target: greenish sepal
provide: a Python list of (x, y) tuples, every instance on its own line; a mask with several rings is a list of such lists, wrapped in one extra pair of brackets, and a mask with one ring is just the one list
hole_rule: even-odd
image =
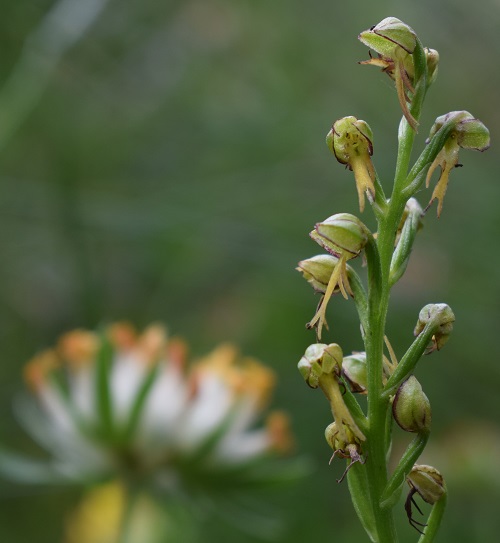
[(367, 243), (367, 239), (370, 234), (368, 229), (357, 216), (347, 213), (339, 213), (329, 217), (323, 221), (315, 225), (315, 229), (310, 234), (311, 238), (331, 254), (339, 258), (343, 256), (348, 260), (358, 256)]
[[(302, 273), (303, 276), (313, 288), (317, 292), (324, 294), (327, 289), (329, 281), (335, 268), (339, 262), (339, 258), (329, 254), (320, 254), (299, 262), (296, 270)], [(340, 288), (336, 286), (334, 292), (338, 292)]]
[(435, 468), (429, 465), (419, 465), (415, 464), (407, 476), (407, 482), (420, 496), (425, 502), (434, 505), (443, 495), (446, 491), (445, 486), (444, 479), (441, 473)]
[(113, 439), (114, 435), (114, 429), (112, 401), (110, 386), (110, 378), (112, 367), (114, 353), (113, 346), (103, 332), (100, 337), (100, 346), (97, 355), (95, 377), (95, 389), (96, 409), (98, 414), (99, 426), (96, 430), (105, 440)]
[(458, 127), (460, 131), (458, 139), (458, 142), (461, 147), (465, 149), (472, 149), (482, 152), (486, 150), (490, 147), (490, 134), (488, 129), (482, 122), (474, 118), (466, 119), (459, 123)]
[(388, 482), (381, 496), (380, 505), (383, 508), (388, 508), (393, 506), (397, 501), (401, 495), (402, 487), (408, 474), (426, 446), (429, 436), (429, 432), (424, 432), (416, 435), (407, 448), (401, 459)]
[(367, 393), (367, 371), (366, 352), (360, 352), (344, 357), (342, 365), (342, 376), (349, 386), (350, 392), (365, 394)]
[(414, 51), (417, 42), (416, 33), (406, 24), (394, 17), (387, 17), (379, 23), (368, 30), (361, 33), (357, 38), (364, 44), (378, 53), (385, 57), (392, 58), (395, 50), (398, 46), (410, 54)]
[(406, 270), (416, 235), (421, 223), (423, 212), (419, 204), (414, 199), (410, 199), (407, 205), (408, 213), (405, 221), (395, 250), (392, 257), (389, 278), (389, 283), (391, 287), (400, 279)]
[[(414, 77), (415, 85), (415, 95), (410, 110), (413, 116), (417, 112), (419, 116), (421, 107), (427, 89), (428, 69), (427, 55), (418, 37), (415, 44), (415, 48), (413, 52), (413, 60), (415, 73)], [(416, 100), (419, 103), (413, 112), (412, 108), (415, 104)], [(418, 96), (419, 92), (422, 92), (422, 97)]]
[(320, 343), (316, 343), (309, 346), (300, 360), (298, 364), (299, 371), (310, 388), (318, 388), (320, 385), (321, 376), (333, 374), (340, 374), (340, 370), (343, 356), (342, 350), (339, 345), (335, 344), (328, 345)]
[(374, 543), (379, 543), (379, 538), (377, 532), (375, 519), (371, 501), (369, 485), (365, 466), (358, 463), (351, 468), (347, 474), (347, 478), (349, 490), (354, 508), (362, 525), (370, 539)]

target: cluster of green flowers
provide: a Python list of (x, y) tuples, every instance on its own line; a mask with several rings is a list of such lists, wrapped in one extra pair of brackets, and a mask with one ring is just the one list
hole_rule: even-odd
[[(398, 498), (405, 479), (411, 488), (405, 506), (410, 523), (419, 531), (425, 530), (426, 542), (431, 541), (439, 524), (446, 497), (444, 479), (434, 467), (414, 464), (428, 441), (431, 421), (431, 405), (413, 372), (421, 356), (441, 349), (449, 339), (455, 318), (451, 308), (445, 304), (428, 304), (421, 310), (414, 332), (416, 339), (399, 362), (386, 335), (385, 325), (391, 287), (404, 275), (418, 230), (422, 227), (425, 213), (434, 200), (438, 200), (437, 215), (441, 214), (451, 170), (458, 165), (459, 149), (472, 149), (483, 151), (489, 147), (489, 133), (484, 124), (466, 111), (454, 111), (438, 117), (430, 131), (425, 148), (413, 166), (408, 166), (425, 94), (437, 75), (439, 55), (435, 50), (423, 47), (414, 31), (398, 19), (390, 17), (359, 35), (359, 39), (378, 54), (361, 63), (381, 67), (394, 82), (403, 117), (398, 132), (398, 159), (392, 195), (387, 198), (373, 162), (374, 146), (373, 132), (365, 121), (349, 116), (336, 121), (327, 135), (326, 143), (338, 161), (354, 172), (360, 212), (364, 211), (366, 198), (373, 209), (378, 225), (378, 232), (374, 235), (359, 218), (347, 213), (338, 213), (316, 224), (309, 236), (327, 252), (301, 261), (297, 268), (321, 297), (316, 313), (306, 327), (316, 329), (317, 342), (308, 347), (299, 364), (299, 369), (309, 387), (322, 389), (330, 405), (334, 421), (326, 428), (326, 439), (334, 454), (349, 461), (346, 471), (355, 508), (372, 541), (388, 543), (396, 539), (390, 510)], [(360, 320), (364, 350), (344, 357), (339, 344), (319, 343), (327, 323), (327, 307), (333, 295), (340, 292), (346, 298), (353, 298)], [(390, 477), (387, 470), (387, 457), (391, 448), (393, 420), (405, 431), (417, 434)], [(428, 526), (415, 520), (412, 513), (415, 493), (433, 507)], [(439, 166), (440, 174), (426, 209), (422, 208), (413, 195), (430, 184), (433, 173)], [(367, 265), (368, 283), (366, 288), (357, 273), (348, 262), (362, 254)], [(355, 393), (368, 395), (368, 411), (366, 415), (356, 399)]]

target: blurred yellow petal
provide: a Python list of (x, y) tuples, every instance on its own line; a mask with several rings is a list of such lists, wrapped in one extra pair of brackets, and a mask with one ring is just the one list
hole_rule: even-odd
[(125, 492), (123, 486), (117, 482), (113, 482), (90, 491), (69, 518), (67, 524), (65, 543), (115, 543), (118, 537), (125, 506)]

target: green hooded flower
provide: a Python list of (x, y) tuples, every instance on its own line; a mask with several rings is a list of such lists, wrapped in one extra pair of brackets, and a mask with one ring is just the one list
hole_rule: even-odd
[(365, 121), (356, 119), (356, 117), (351, 116), (336, 120), (326, 138), (327, 145), (341, 164), (345, 164), (350, 170), (354, 172), (359, 201), (360, 212), (363, 212), (365, 205), (365, 193), (371, 203), (375, 198), (375, 188), (374, 184), (375, 176), (375, 171), (371, 159), (373, 152), (373, 134), (370, 127)]

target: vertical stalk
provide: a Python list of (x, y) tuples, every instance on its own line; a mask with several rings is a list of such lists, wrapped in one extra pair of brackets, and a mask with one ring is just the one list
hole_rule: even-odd
[(381, 507), (380, 499), (387, 482), (386, 449), (386, 417), (389, 404), (388, 399), (382, 396), (383, 382), (383, 352), (386, 316), (388, 307), (389, 293), (388, 278), (390, 262), (390, 258), (385, 257), (383, 262), (380, 252), (381, 241), (389, 237), (384, 243), (391, 243), (390, 236), (391, 228), (379, 228), (379, 238), (377, 243), (371, 237), (365, 249), (367, 258), (369, 279), (368, 302), (368, 325), (365, 336), (365, 346), (367, 355), (368, 383), (368, 417), (369, 423), (366, 447), (366, 471), (370, 496), (379, 543), (397, 543), (397, 538), (392, 511)]
[[(383, 395), (383, 359), (384, 339), (390, 292), (390, 267), (397, 230), (406, 203), (403, 191), (408, 171), (415, 134), (407, 120), (403, 117), (400, 124), (398, 139), (398, 153), (393, 192), (386, 215), (378, 218), (378, 229), (377, 250), (380, 260), (375, 264), (380, 268), (376, 271), (380, 276), (380, 281), (374, 281), (370, 276), (368, 296), (368, 318), (369, 324), (365, 339), (368, 364), (368, 414), (369, 426), (367, 440), (367, 460), (366, 467), (373, 510), (379, 541), (385, 543), (396, 543), (398, 540), (391, 508), (382, 508), (381, 503), (382, 493), (388, 482), (388, 477), (386, 456), (388, 433), (386, 429), (386, 418), (389, 407), (389, 397)], [(426, 89), (425, 54), (419, 42), (414, 53), (416, 69), (420, 76), (410, 110), (413, 117), (418, 121)], [(374, 274), (370, 269), (374, 264), (367, 245), (367, 257), (370, 275)]]

